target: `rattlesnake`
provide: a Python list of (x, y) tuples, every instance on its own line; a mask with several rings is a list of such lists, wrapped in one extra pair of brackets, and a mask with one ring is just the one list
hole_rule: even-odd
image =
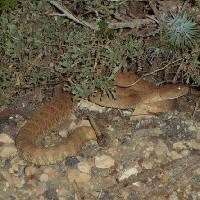
[[(20, 156), (29, 162), (38, 165), (44, 165), (56, 163), (62, 160), (68, 156), (75, 155), (85, 144), (88, 140), (96, 140), (96, 134), (92, 127), (83, 126), (79, 127), (72, 131), (69, 138), (65, 141), (54, 146), (48, 147), (39, 147), (36, 142), (46, 135), (56, 126), (60, 124), (64, 120), (70, 116), (74, 109), (75, 105), (70, 94), (66, 93), (61, 94), (53, 97), (51, 101), (45, 104), (40, 108), (36, 112), (21, 129), (16, 139), (16, 146)], [(138, 78), (136, 75), (128, 72), (124, 73), (119, 72), (116, 75), (115, 83), (116, 87), (116, 99), (111, 99), (107, 97), (101, 97), (100, 92), (95, 96), (90, 98), (90, 101), (103, 106), (115, 108), (128, 109), (135, 109), (135, 113), (138, 114), (138, 108), (150, 113), (165, 112), (174, 108), (174, 99), (186, 94), (188, 91), (188, 87), (183, 84), (171, 84), (159, 87), (157, 87), (151, 83), (142, 79), (135, 84), (133, 84)]]

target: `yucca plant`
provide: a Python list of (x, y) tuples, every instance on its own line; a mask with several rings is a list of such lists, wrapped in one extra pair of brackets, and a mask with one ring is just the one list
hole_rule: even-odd
[(183, 15), (177, 16), (177, 14), (176, 14), (170, 13), (172, 14), (164, 19), (165, 27), (166, 27), (164, 31), (163, 32), (164, 39), (166, 40), (171, 47), (179, 48), (192, 47), (198, 37), (199, 31), (197, 24), (197, 23), (190, 19), (189, 18), (186, 13), (181, 14)]

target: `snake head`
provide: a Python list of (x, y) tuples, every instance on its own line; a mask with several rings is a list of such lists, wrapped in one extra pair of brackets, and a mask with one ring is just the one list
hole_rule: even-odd
[(179, 84), (168, 84), (159, 88), (160, 97), (164, 100), (170, 99), (174, 99), (182, 96), (188, 93), (189, 89), (189, 87), (185, 84), (177, 83)]

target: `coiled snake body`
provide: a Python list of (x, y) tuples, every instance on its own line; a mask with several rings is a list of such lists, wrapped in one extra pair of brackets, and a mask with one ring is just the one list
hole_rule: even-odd
[[(38, 165), (44, 165), (56, 163), (71, 155), (75, 155), (84, 145), (87, 141), (96, 139), (96, 135), (92, 127), (83, 126), (79, 127), (72, 131), (69, 138), (65, 141), (54, 146), (48, 147), (39, 147), (36, 142), (46, 135), (55, 127), (68, 118), (73, 111), (75, 106), (69, 93), (62, 93), (61, 95), (53, 97), (51, 101), (45, 104), (40, 108), (36, 112), (20, 131), (16, 139), (16, 145), (20, 156), (29, 162)], [(95, 96), (90, 98), (91, 101), (99, 105), (108, 107), (124, 109), (135, 109), (134, 114), (138, 114), (142, 110), (146, 112), (152, 113), (165, 112), (173, 109), (175, 105), (175, 99), (187, 93), (189, 88), (183, 84), (171, 84), (159, 87), (157, 87), (149, 82), (144, 80), (139, 80), (136, 84), (132, 84), (139, 79), (136, 75), (128, 72), (124, 73), (119, 72), (116, 75), (115, 83), (116, 87), (116, 99), (111, 99), (107, 97), (101, 97), (100, 92)]]

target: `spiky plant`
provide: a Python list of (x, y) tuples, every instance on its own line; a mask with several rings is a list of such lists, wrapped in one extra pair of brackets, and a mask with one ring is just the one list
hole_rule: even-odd
[(166, 28), (163, 32), (164, 38), (168, 43), (171, 47), (179, 48), (192, 47), (198, 37), (199, 31), (197, 24), (197, 23), (190, 19), (189, 18), (186, 13), (181, 14), (183, 15), (178, 16), (175, 14), (171, 13), (171, 15), (164, 19), (164, 22), (166, 26)]

